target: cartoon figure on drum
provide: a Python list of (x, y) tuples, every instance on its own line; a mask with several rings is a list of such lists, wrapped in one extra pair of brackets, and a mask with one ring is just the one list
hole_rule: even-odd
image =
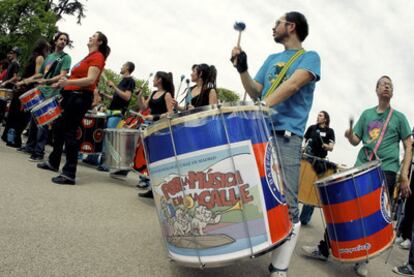
[[(174, 108), (175, 103), (174, 96), (175, 90), (172, 73), (167, 73), (162, 71), (158, 71), (155, 75), (153, 82), (153, 86), (157, 88), (150, 96), (148, 99), (145, 99), (143, 95), (141, 90), (138, 95), (138, 103), (143, 111), (149, 107), (151, 112), (150, 115), (145, 116), (145, 120), (154, 121), (158, 121), (160, 118), (172, 113)], [(153, 198), (153, 194), (151, 188), (148, 191), (138, 194), (140, 197)]]
[(272, 118), (272, 125), (275, 141), (279, 145), (285, 189), (289, 210), (294, 226), (292, 238), (272, 252), (272, 261), (269, 267), (272, 276), (287, 276), (287, 271), (296, 243), (300, 228), (298, 204), (297, 198), (302, 139), (311, 106), (316, 82), (320, 80), (320, 56), (314, 51), (304, 51), (302, 44), (308, 34), (308, 24), (304, 15), (298, 12), (288, 12), (277, 19), (273, 28), (273, 38), (275, 42), (283, 45), (285, 49), (283, 52), (270, 55), (263, 64), (253, 79), (248, 70), (246, 52), (239, 47), (232, 48), (231, 61), (239, 73), (243, 86), (251, 98), (263, 100), (267, 106), (278, 112)]
[(37, 165), (39, 168), (58, 172), (64, 145), (66, 150), (66, 162), (59, 176), (52, 178), (52, 182), (63, 185), (74, 185), (75, 181), (79, 147), (79, 143), (76, 139), (76, 132), (81, 123), (81, 121), (85, 114), (91, 107), (93, 100), (93, 94), (100, 76), (104, 68), (106, 59), (110, 52), (107, 38), (102, 32), (97, 32), (89, 38), (88, 47), (89, 53), (84, 59), (74, 66), (68, 79), (62, 77), (54, 87), (58, 88), (63, 88), (62, 94), (63, 98), (61, 104), (63, 111), (62, 115), (53, 123), (53, 134), (54, 138), (53, 145), (53, 150), (49, 157), (48, 161)]
[(197, 64), (192, 66), (191, 81), (196, 84), (188, 89), (183, 99), (185, 103), (184, 107), (177, 106), (177, 109), (181, 111), (188, 109), (192, 109), (196, 107), (204, 106), (209, 105), (213, 105), (218, 103), (218, 97), (216, 89), (216, 79), (217, 73), (216, 68), (212, 65), (210, 66), (206, 64)]
[[(47, 56), (40, 69), (40, 72), (34, 76), (29, 80), (25, 81), (31, 83), (36, 81), (39, 85), (36, 89), (46, 100), (58, 94), (60, 90), (52, 89), (49, 85), (56, 83), (61, 78), (66, 76), (70, 69), (71, 63), (71, 58), (64, 50), (67, 45), (71, 42), (68, 34), (64, 32), (58, 32), (54, 37), (52, 42), (53, 52)], [(49, 138), (50, 128), (50, 124), (38, 125), (34, 116), (32, 116), (29, 127), (29, 135), (25, 146), (16, 150), (28, 154), (30, 154), (29, 161), (38, 162), (43, 161), (45, 146)]]
[[(322, 176), (329, 168), (336, 169), (335, 165), (327, 161), (323, 160), (327, 156), (328, 152), (333, 150), (335, 139), (334, 130), (329, 127), (330, 123), (330, 115), (325, 111), (319, 111), (317, 118), (317, 124), (310, 126), (307, 130), (304, 137), (305, 141), (304, 151), (305, 155), (304, 159), (311, 163), (312, 167), (317, 176)], [(301, 225), (307, 225), (311, 219), (313, 213), (314, 205), (304, 204), (300, 216)], [(301, 168), (301, 176), (299, 186), (299, 201), (301, 201), (301, 197), (302, 187), (304, 186), (303, 182), (307, 182), (308, 180), (301, 178), (305, 175), (302, 174), (302, 165)], [(322, 158), (317, 160), (313, 157)], [(310, 185), (313, 187), (313, 181)]]
[[(302, 248), (307, 256), (314, 258), (326, 260), (329, 255), (329, 248), (332, 250), (334, 257), (341, 260), (358, 262), (355, 267), (356, 273), (361, 276), (365, 276), (369, 273), (365, 262), (370, 258), (380, 253), (389, 247), (392, 243), (394, 236), (391, 221), (390, 200), (396, 179), (396, 173), (399, 168), (399, 157), (400, 153), (399, 144), (402, 140), (404, 147), (404, 156), (400, 182), (403, 196), (407, 196), (411, 193), (408, 182), (408, 169), (411, 161), (412, 149), (411, 131), (406, 118), (402, 113), (393, 109), (390, 104), (393, 93), (393, 85), (390, 77), (382, 75), (377, 82), (376, 89), (378, 100), (378, 105), (364, 111), (356, 124), (355, 129), (351, 127), (345, 131), (345, 136), (352, 145), (356, 146), (362, 141), (363, 145), (358, 155), (355, 168), (338, 174), (338, 178), (334, 175), (319, 181), (319, 189), (325, 217), (328, 227), (325, 237), (317, 247), (306, 246)], [(346, 212), (345, 200), (352, 200), (363, 213), (359, 215), (354, 215)], [(349, 199), (334, 199), (334, 190), (345, 192), (337, 195), (354, 195)], [(372, 181), (367, 183), (352, 176), (357, 175), (372, 175)], [(347, 177), (353, 177), (348, 185)], [(330, 209), (332, 203), (338, 208)], [(352, 252), (345, 249), (354, 249)], [(381, 202), (381, 206), (376, 205)]]

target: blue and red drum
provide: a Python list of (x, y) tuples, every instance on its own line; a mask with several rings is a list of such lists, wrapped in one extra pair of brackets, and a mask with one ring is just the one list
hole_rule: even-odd
[(354, 262), (366, 260), (379, 254), (392, 245), (395, 235), (393, 229), (391, 218), (391, 212), (389, 198), (383, 174), (381, 170), (379, 161), (373, 161), (358, 167), (353, 168), (320, 180), (315, 183), (318, 189), (322, 209), (327, 227), (328, 235), (333, 257), (344, 262)]
[(86, 113), (83, 119), (82, 119), (80, 127), (78, 127), (76, 135), (76, 139), (80, 142), (80, 148), (79, 152), (86, 154), (98, 153), (102, 152), (103, 148), (104, 130), (106, 126), (106, 113)]
[(35, 88), (32, 89), (26, 92), (19, 97), (22, 107), (25, 111), (29, 111), (36, 106), (45, 100), (44, 96), (43, 95), (39, 89)]
[(212, 267), (221, 266), (242, 258), (253, 257), (271, 250), (287, 239), (293, 227), (288, 214), (288, 208), (284, 197), (278, 159), (268, 126), (270, 122), (270, 110), (260, 106), (239, 104), (234, 106), (212, 106), (195, 109), (183, 114), (161, 120), (145, 129), (143, 138), (152, 188), (163, 235), (170, 258), (180, 264), (192, 267)]
[(51, 97), (53, 98), (48, 99), (37, 105), (31, 111), (32, 115), (35, 119), (38, 126), (41, 126), (52, 123), (55, 120), (61, 115), (62, 111), (60, 107), (56, 97)]

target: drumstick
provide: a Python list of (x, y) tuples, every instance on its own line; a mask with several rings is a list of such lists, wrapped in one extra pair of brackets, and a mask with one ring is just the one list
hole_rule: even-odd
[(354, 120), (353, 116), (350, 116), (349, 121), (350, 130), (352, 131), (353, 127)]
[(129, 113), (136, 116), (141, 117), (139, 118), (146, 119), (144, 117), (141, 113), (133, 111), (134, 110), (129, 110)]
[[(233, 26), (235, 30), (239, 32), (238, 34), (237, 45), (236, 43), (237, 48), (240, 48), (241, 36), (242, 32), (244, 31), (246, 27), (245, 23), (241, 22), (235, 22), (234, 26)], [(233, 62), (233, 65), (236, 66), (237, 64), (237, 58), (235, 58)]]
[(148, 84), (148, 83), (150, 79), (153, 75), (153, 73), (150, 73), (148, 77), (135, 92), (137, 95), (142, 91), (146, 84)]

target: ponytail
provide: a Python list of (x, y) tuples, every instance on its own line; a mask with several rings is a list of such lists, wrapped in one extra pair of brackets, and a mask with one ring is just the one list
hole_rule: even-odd
[(105, 58), (105, 61), (109, 55), (111, 51), (110, 47), (108, 45), (108, 41), (107, 37), (102, 33), (103, 32), (97, 31), (99, 41), (103, 42), (99, 45), (98, 51), (102, 53), (102, 54)]

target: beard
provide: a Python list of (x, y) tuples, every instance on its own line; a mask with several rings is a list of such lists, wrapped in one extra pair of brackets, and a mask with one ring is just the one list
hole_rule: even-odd
[(289, 35), (287, 31), (285, 31), (285, 32), (281, 34), (274, 37), (274, 41), (277, 43), (282, 43)]

